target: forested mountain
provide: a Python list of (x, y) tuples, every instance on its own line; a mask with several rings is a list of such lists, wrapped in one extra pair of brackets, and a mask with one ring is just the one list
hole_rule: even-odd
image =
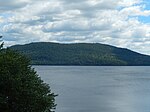
[(105, 65), (114, 66), (123, 65), (127, 65), (132, 66), (137, 65), (135, 66), (144, 65), (150, 65), (150, 56), (140, 54), (130, 50), (116, 47), (108, 45), (101, 44), (97, 43), (84, 43), (64, 44), (56, 43), (46, 42), (40, 42), (36, 43), (32, 43), (24, 45), (16, 45), (9, 48), (12, 49), (13, 49), (23, 53), (31, 59), (32, 64), (37, 65), (89, 65), (87, 66), (94, 65), (98, 65), (96, 66)]

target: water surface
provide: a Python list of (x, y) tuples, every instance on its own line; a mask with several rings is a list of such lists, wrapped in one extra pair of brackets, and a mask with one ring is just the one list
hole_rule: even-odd
[(150, 67), (143, 67), (137, 66), (139, 67), (133, 67), (129, 66), (129, 67), (118, 66), (114, 67), (108, 66), (102, 67), (104, 66), (48, 66), (34, 66), (34, 67), (38, 72), (38, 73), (44, 81), (50, 85), (53, 92), (60, 95), (56, 98), (57, 107), (56, 112), (150, 112)]

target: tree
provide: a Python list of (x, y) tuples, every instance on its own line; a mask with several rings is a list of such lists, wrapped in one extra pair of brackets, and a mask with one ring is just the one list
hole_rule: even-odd
[(0, 110), (3, 112), (52, 112), (55, 108), (55, 97), (54, 93), (52, 93), (48, 84), (44, 83), (41, 79), (37, 74), (33, 68), (31, 67), (30, 62), (26, 57), (18, 53), (8, 49), (3, 49), (1, 50), (0, 51)]
[[(0, 51), (2, 48), (4, 43), (1, 43), (0, 46)], [(1, 36), (0, 36), (0, 39), (3, 37)], [(0, 40), (0, 41), (1, 41), (1, 40)]]

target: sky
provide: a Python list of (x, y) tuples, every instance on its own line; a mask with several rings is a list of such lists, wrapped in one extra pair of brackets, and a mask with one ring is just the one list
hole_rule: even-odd
[(0, 35), (3, 35), (3, 41), (5, 42), (5, 46), (9, 46), (17, 44), (24, 44), (34, 42), (48, 42), (71, 43), (75, 43), (79, 42), (86, 43), (100, 43), (107, 44), (119, 47), (126, 48), (136, 51), (140, 53), (146, 54), (150, 55), (150, 0), (0, 0)]

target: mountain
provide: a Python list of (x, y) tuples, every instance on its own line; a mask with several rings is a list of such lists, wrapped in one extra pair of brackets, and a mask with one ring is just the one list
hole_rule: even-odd
[(99, 66), (121, 66), (127, 65), (130, 66), (146, 66), (150, 65), (150, 56), (141, 54), (130, 50), (128, 49), (120, 48), (108, 45), (96, 43), (84, 43), (64, 44), (47, 42), (39, 42), (37, 43), (32, 43), (23, 45), (19, 45), (11, 46), (10, 49), (16, 50), (23, 53), (31, 59), (32, 64), (37, 65), (81, 65), (94, 66), (92, 65)]

